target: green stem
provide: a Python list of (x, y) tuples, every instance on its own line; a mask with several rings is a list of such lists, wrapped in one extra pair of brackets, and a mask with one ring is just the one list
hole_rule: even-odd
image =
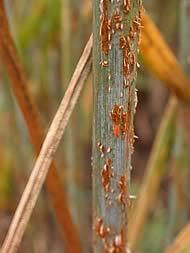
[(141, 16), (140, 8), (141, 4), (140, 0), (122, 1), (114, 1), (103, 0), (99, 2), (93, 0), (93, 28), (94, 40), (93, 44), (94, 88), (94, 107), (93, 130), (93, 212), (94, 252), (108, 252), (112, 249), (115, 252), (125, 252), (127, 247), (126, 232), (128, 207), (130, 206), (129, 193), (129, 188), (131, 164), (131, 155), (133, 151), (133, 142), (134, 134), (133, 123), (136, 101), (135, 90), (138, 40), (138, 36), (140, 28)]

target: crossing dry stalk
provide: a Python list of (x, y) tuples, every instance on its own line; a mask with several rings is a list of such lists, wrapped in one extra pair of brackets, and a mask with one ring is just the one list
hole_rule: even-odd
[[(25, 121), (28, 128), (32, 143), (38, 155), (44, 139), (44, 130), (41, 123), (38, 111), (28, 91), (27, 87), (28, 79), (20, 60), (13, 40), (11, 36), (7, 19), (3, 0), (0, 0), (0, 56), (7, 70), (9, 77), (11, 81), (12, 88)], [(50, 169), (47, 176), (46, 183), (47, 189), (50, 195), (57, 219), (61, 229), (61, 233), (63, 237), (64, 242), (68, 252), (72, 253), (81, 252), (81, 247), (78, 232), (73, 222), (68, 206), (66, 197), (63, 190), (63, 186), (58, 173), (53, 162), (50, 166)]]
[(84, 50), (83, 54), (79, 61), (70, 83), (59, 108), (51, 125), (34, 167), (16, 211), (8, 233), (1, 250), (1, 253), (15, 253), (19, 246), (36, 202), (52, 161), (62, 136), (66, 127), (79, 95), (91, 67), (91, 57), (92, 35)]

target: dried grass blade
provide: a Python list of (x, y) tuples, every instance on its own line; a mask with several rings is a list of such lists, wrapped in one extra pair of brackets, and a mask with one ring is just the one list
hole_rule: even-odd
[(49, 130), (37, 160), (30, 177), (23, 194), (15, 214), (6, 238), (2, 247), (1, 253), (12, 253), (16, 252), (19, 246), (36, 202), (52, 161), (57, 148), (65, 129), (68, 122), (70, 116), (78, 98), (81, 90), (83, 86), (84, 82), (87, 77), (91, 67), (92, 38), (91, 36), (88, 43), (84, 50), (82, 57), (80, 59), (71, 81), (62, 101)]
[[(3, 1), (0, 1), (0, 55), (3, 62), (7, 70), (9, 77), (11, 81), (11, 85), (19, 106), (24, 118), (30, 134), (32, 143), (37, 153), (39, 153), (42, 144), (44, 139), (44, 130), (41, 123), (37, 108), (33, 102), (31, 97), (27, 89), (28, 79), (18, 55), (15, 45), (10, 32)], [(82, 252), (80, 238), (77, 230), (71, 216), (70, 211), (68, 207), (67, 200), (63, 190), (63, 186), (61, 181), (57, 170), (53, 162), (49, 170), (46, 181), (46, 186), (51, 198), (52, 204), (54, 208), (57, 219), (61, 229), (60, 230), (67, 252), (71, 253)]]

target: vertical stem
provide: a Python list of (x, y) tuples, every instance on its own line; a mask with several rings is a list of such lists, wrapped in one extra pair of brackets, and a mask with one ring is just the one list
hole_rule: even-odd
[[(71, 51), (73, 46), (71, 46), (73, 37), (71, 29), (71, 19), (72, 5), (71, 1), (67, 0), (62, 0), (61, 11), (61, 37), (62, 41), (61, 45), (62, 45), (61, 49), (62, 57), (62, 82), (63, 90), (65, 91), (71, 77), (73, 67), (72, 66), (73, 61), (72, 60), (72, 55)], [(77, 222), (77, 206), (75, 197), (77, 196), (76, 175), (76, 164), (75, 160), (76, 156), (76, 152), (74, 136), (74, 122), (72, 117), (66, 130), (66, 135), (64, 145), (64, 149), (66, 154), (65, 159), (67, 169), (66, 172), (66, 182), (68, 193), (67, 192), (71, 211), (76, 224)]]
[[(180, 3), (180, 61), (183, 67), (187, 74), (189, 73), (190, 61), (190, 48), (189, 44), (190, 34), (190, 0), (181, 0)], [(190, 77), (190, 74), (189, 75)]]
[(131, 161), (131, 155), (133, 151), (134, 136), (133, 121), (133, 117), (136, 105), (136, 88), (135, 90), (137, 57), (139, 33), (141, 26), (141, 0), (123, 0), (115, 1), (102, 0), (98, 2), (93, 0), (93, 30), (94, 46), (93, 50), (94, 82), (94, 106), (93, 129), (93, 222), (94, 252), (125, 252), (127, 245), (126, 235), (127, 221), (127, 211), (130, 204), (128, 192), (130, 179)]
[[(190, 0), (184, 0), (180, 1), (180, 53), (180, 60), (183, 70), (185, 71), (189, 78), (190, 78), (190, 44), (188, 43), (190, 39)], [(188, 188), (189, 186), (188, 173), (188, 169), (190, 165), (189, 153), (190, 149), (190, 140), (189, 129), (190, 121), (189, 116), (190, 112), (189, 107), (188, 105), (183, 105), (182, 111), (181, 114), (181, 119), (183, 126), (183, 143), (184, 151), (186, 155), (186, 169), (184, 177), (186, 184), (184, 188), (186, 193), (186, 205), (188, 206), (190, 196)]]
[[(189, 152), (188, 148), (189, 144), (189, 131), (186, 126), (189, 120), (189, 109), (183, 103), (178, 103), (177, 109), (176, 120), (176, 129), (174, 146), (173, 151), (173, 180), (171, 183), (171, 187), (169, 198), (170, 200), (172, 195), (175, 200), (173, 208), (169, 214), (169, 220), (172, 221), (172, 226), (169, 226), (170, 237), (167, 239), (171, 239), (171, 238), (177, 228), (178, 229), (183, 226), (187, 222), (188, 218), (189, 198), (188, 193), (189, 182), (188, 178), (189, 164)], [(190, 55), (190, 48), (189, 44), (190, 34), (190, 0), (182, 0), (179, 2), (180, 8), (180, 15), (179, 46), (179, 57), (181, 65), (183, 69), (187, 74), (189, 73)], [(184, 121), (184, 114), (188, 115)], [(184, 249), (186, 247), (184, 243)], [(178, 252), (178, 250), (175, 251)]]

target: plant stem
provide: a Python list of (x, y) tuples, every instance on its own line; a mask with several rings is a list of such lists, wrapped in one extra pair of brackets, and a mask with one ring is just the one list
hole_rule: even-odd
[(134, 134), (133, 123), (133, 118), (137, 101), (135, 88), (136, 76), (137, 56), (139, 33), (141, 26), (141, 1), (137, 0), (127, 1), (113, 1), (103, 0), (99, 2), (94, 0), (93, 5), (93, 29), (94, 39), (93, 43), (94, 89), (94, 107), (93, 130), (93, 220), (94, 252), (121, 252), (125, 252), (127, 247), (126, 233), (127, 223), (127, 215), (130, 204), (129, 193), (129, 188), (131, 164), (131, 155), (133, 152)]

